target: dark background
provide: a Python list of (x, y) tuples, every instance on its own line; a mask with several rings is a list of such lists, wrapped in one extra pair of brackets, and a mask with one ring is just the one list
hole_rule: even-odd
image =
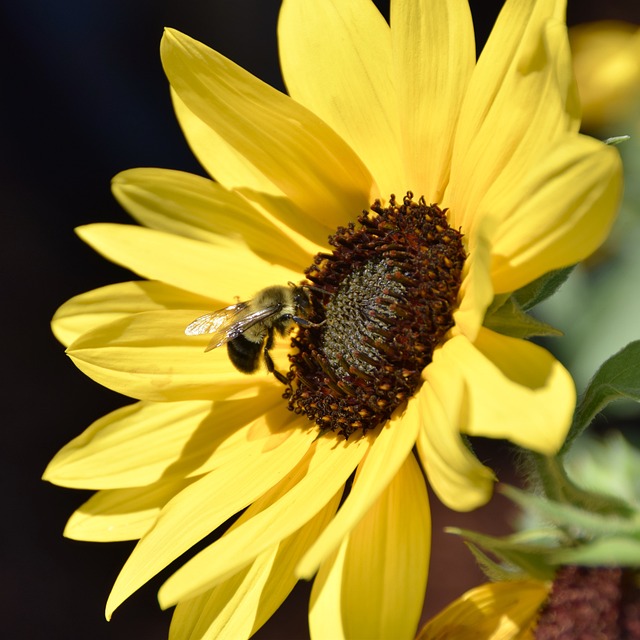
[[(275, 35), (279, 0), (153, 0), (26, 0), (0, 3), (2, 62), (0, 177), (2, 198), (0, 259), (2, 271), (3, 401), (2, 511), (0, 579), (1, 633), (5, 638), (150, 639), (166, 637), (170, 614), (160, 612), (154, 596), (162, 579), (148, 585), (121, 607), (110, 624), (102, 618), (108, 592), (133, 543), (99, 544), (68, 541), (61, 536), (66, 519), (90, 494), (44, 484), (39, 477), (54, 453), (95, 419), (128, 401), (90, 381), (72, 366), (48, 329), (49, 319), (59, 305), (73, 295), (131, 277), (129, 273), (105, 261), (79, 241), (72, 231), (77, 225), (100, 221), (129, 222), (110, 195), (109, 182), (114, 173), (136, 166), (157, 166), (203, 173), (189, 152), (174, 118), (158, 52), (163, 26), (174, 26), (218, 50), (269, 83), (281, 89)], [(466, 517), (444, 511), (434, 499), (434, 547), (426, 613), (431, 613), (480, 578), (472, 560), (459, 540), (443, 540), (442, 527), (453, 523), (498, 532), (496, 522), (504, 520), (505, 502), (495, 501), (490, 506)], [(305, 638), (309, 585), (303, 585), (257, 636), (263, 638)], [(623, 18), (640, 23), (638, 0), (569, 1), (569, 23), (606, 18)], [(484, 42), (501, 2), (477, 0), (472, 1), (479, 46)], [(488, 445), (480, 450), (488, 463), (509, 474), (507, 448)]]

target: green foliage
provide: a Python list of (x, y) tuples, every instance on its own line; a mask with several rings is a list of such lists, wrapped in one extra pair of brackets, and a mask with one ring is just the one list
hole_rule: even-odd
[(557, 502), (570, 505), (594, 513), (605, 515), (618, 515), (626, 517), (633, 511), (633, 504), (624, 500), (615, 494), (609, 494), (598, 485), (586, 486), (577, 484), (568, 476), (562, 458), (545, 456), (534, 454), (530, 457), (535, 466), (539, 483), (547, 499)]
[(629, 443), (622, 434), (616, 431), (611, 431), (604, 437), (582, 437), (576, 440), (563, 460), (567, 475), (576, 484), (588, 491), (597, 491), (602, 495), (615, 498), (630, 507), (640, 510), (640, 451)]
[(613, 536), (604, 538), (598, 538), (587, 544), (571, 548), (563, 548), (552, 554), (550, 558), (557, 565), (577, 564), (585, 566), (617, 566), (640, 567), (640, 540), (626, 536)]
[(609, 359), (601, 366), (588, 385), (578, 404), (570, 431), (561, 453), (565, 453), (575, 438), (580, 435), (598, 413), (613, 401), (624, 398), (640, 402), (640, 341), (636, 341), (629, 344)]
[(485, 317), (484, 326), (497, 332), (506, 335), (519, 338), (528, 338), (534, 336), (561, 336), (562, 332), (548, 324), (537, 319), (527, 314), (512, 296), (504, 300), (499, 300), (491, 306)]
[(582, 508), (574, 505), (552, 500), (542, 496), (538, 496), (509, 486), (504, 486), (501, 491), (510, 499), (529, 511), (535, 513), (542, 519), (565, 531), (578, 532), (584, 532), (584, 537), (590, 539), (599, 536), (622, 536), (627, 535), (637, 537), (640, 541), (640, 512), (628, 508), (625, 513), (615, 514), (615, 504), (609, 512), (599, 513)]
[[(539, 540), (528, 539), (524, 541), (519, 539), (519, 534), (501, 537), (491, 536), (456, 528), (448, 528), (447, 532), (461, 536), (476, 558), (481, 568), (490, 579), (510, 579), (526, 577), (532, 577), (544, 580), (552, 578), (554, 571), (554, 565), (550, 563), (548, 558), (551, 553), (557, 549), (557, 540), (551, 540), (546, 532), (542, 534)], [(489, 553), (506, 565), (495, 562), (485, 553), (481, 549)]]
[(557, 567), (568, 564), (577, 564), (595, 566), (640, 566), (640, 510), (628, 509), (621, 513), (615, 513), (615, 501), (611, 509), (604, 513), (597, 513), (581, 507), (540, 496), (505, 485), (501, 487), (502, 493), (546, 525), (542, 528), (524, 531), (501, 537), (490, 536), (466, 530), (452, 529), (447, 530), (462, 537), (485, 573), (491, 580), (503, 580), (526, 576), (544, 580), (552, 578)]
[(526, 311), (531, 309), (554, 294), (565, 282), (576, 266), (574, 265), (549, 272), (513, 293), (512, 297), (522, 310)]

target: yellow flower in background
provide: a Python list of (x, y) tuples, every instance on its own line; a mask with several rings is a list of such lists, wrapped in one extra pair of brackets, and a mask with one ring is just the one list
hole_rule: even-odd
[(637, 569), (633, 567), (619, 567), (608, 561), (605, 566), (595, 566), (589, 561), (586, 566), (567, 565), (558, 567), (553, 579), (545, 580), (531, 578), (506, 580), (483, 584), (466, 592), (429, 621), (417, 635), (417, 640), (533, 640), (537, 638), (593, 638), (630, 639), (638, 637), (638, 610)]
[(417, 640), (444, 640), (448, 639), (463, 640), (522, 640), (533, 639), (539, 611), (547, 599), (552, 583), (530, 579), (488, 583), (482, 585), (467, 592), (427, 623), (417, 636)]
[[(150, 578), (241, 512), (223, 535), (183, 564), (159, 591), (162, 607), (176, 605), (171, 637), (247, 637), (265, 623), (300, 578), (315, 578), (308, 617), (313, 637), (414, 637), (422, 607), (429, 559), (430, 519), (423, 470), (438, 496), (450, 507), (465, 511), (484, 504), (491, 495), (494, 475), (469, 452), (464, 435), (501, 438), (548, 455), (559, 450), (570, 423), (576, 394), (568, 373), (549, 353), (534, 344), (483, 328), (484, 315), (495, 296), (511, 293), (549, 271), (581, 261), (602, 243), (613, 221), (622, 185), (617, 151), (581, 134), (562, 1), (507, 2), (477, 63), (471, 17), (466, 1), (393, 0), (389, 26), (369, 0), (334, 1), (284, 0), (278, 30), (282, 70), (290, 97), (274, 90), (211, 49), (172, 29), (165, 32), (161, 52), (180, 124), (196, 156), (215, 181), (166, 169), (136, 169), (115, 176), (115, 197), (143, 226), (100, 224), (79, 228), (78, 235), (103, 255), (146, 279), (92, 290), (65, 303), (52, 324), (75, 364), (94, 380), (139, 401), (103, 417), (58, 453), (44, 475), (51, 482), (98, 492), (70, 518), (65, 535), (86, 541), (140, 540), (116, 581), (107, 605), (107, 616)], [(278, 372), (289, 370), (287, 387), (263, 371), (249, 377), (235, 369), (223, 348), (202, 354), (207, 339), (184, 335), (184, 328), (198, 316), (249, 298), (266, 286), (306, 280), (314, 285), (312, 327), (300, 322), (292, 341), (280, 340), (271, 351)]]
[(577, 25), (569, 30), (571, 48), (583, 114), (583, 126), (590, 130), (618, 124), (630, 117), (634, 112), (640, 116), (640, 26), (618, 21), (601, 21)]

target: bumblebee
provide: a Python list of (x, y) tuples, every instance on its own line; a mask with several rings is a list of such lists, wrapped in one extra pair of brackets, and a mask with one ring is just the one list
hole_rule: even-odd
[(229, 357), (232, 363), (239, 371), (249, 374), (256, 372), (263, 358), (267, 369), (271, 373), (282, 383), (287, 384), (287, 378), (276, 369), (269, 350), (273, 347), (276, 333), (283, 336), (290, 332), (296, 324), (303, 326), (319, 326), (305, 318), (311, 311), (310, 289), (305, 285), (298, 286), (289, 282), (289, 286), (276, 285), (268, 287), (258, 292), (253, 298), (201, 316), (188, 325), (185, 330), (185, 335), (213, 334), (205, 352), (226, 344)]

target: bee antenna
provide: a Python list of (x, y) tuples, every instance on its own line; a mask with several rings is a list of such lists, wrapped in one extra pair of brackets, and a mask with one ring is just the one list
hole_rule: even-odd
[(329, 296), (333, 296), (333, 293), (319, 287), (313, 285), (303, 284), (305, 285), (300, 285), (304, 288), (314, 292)]

